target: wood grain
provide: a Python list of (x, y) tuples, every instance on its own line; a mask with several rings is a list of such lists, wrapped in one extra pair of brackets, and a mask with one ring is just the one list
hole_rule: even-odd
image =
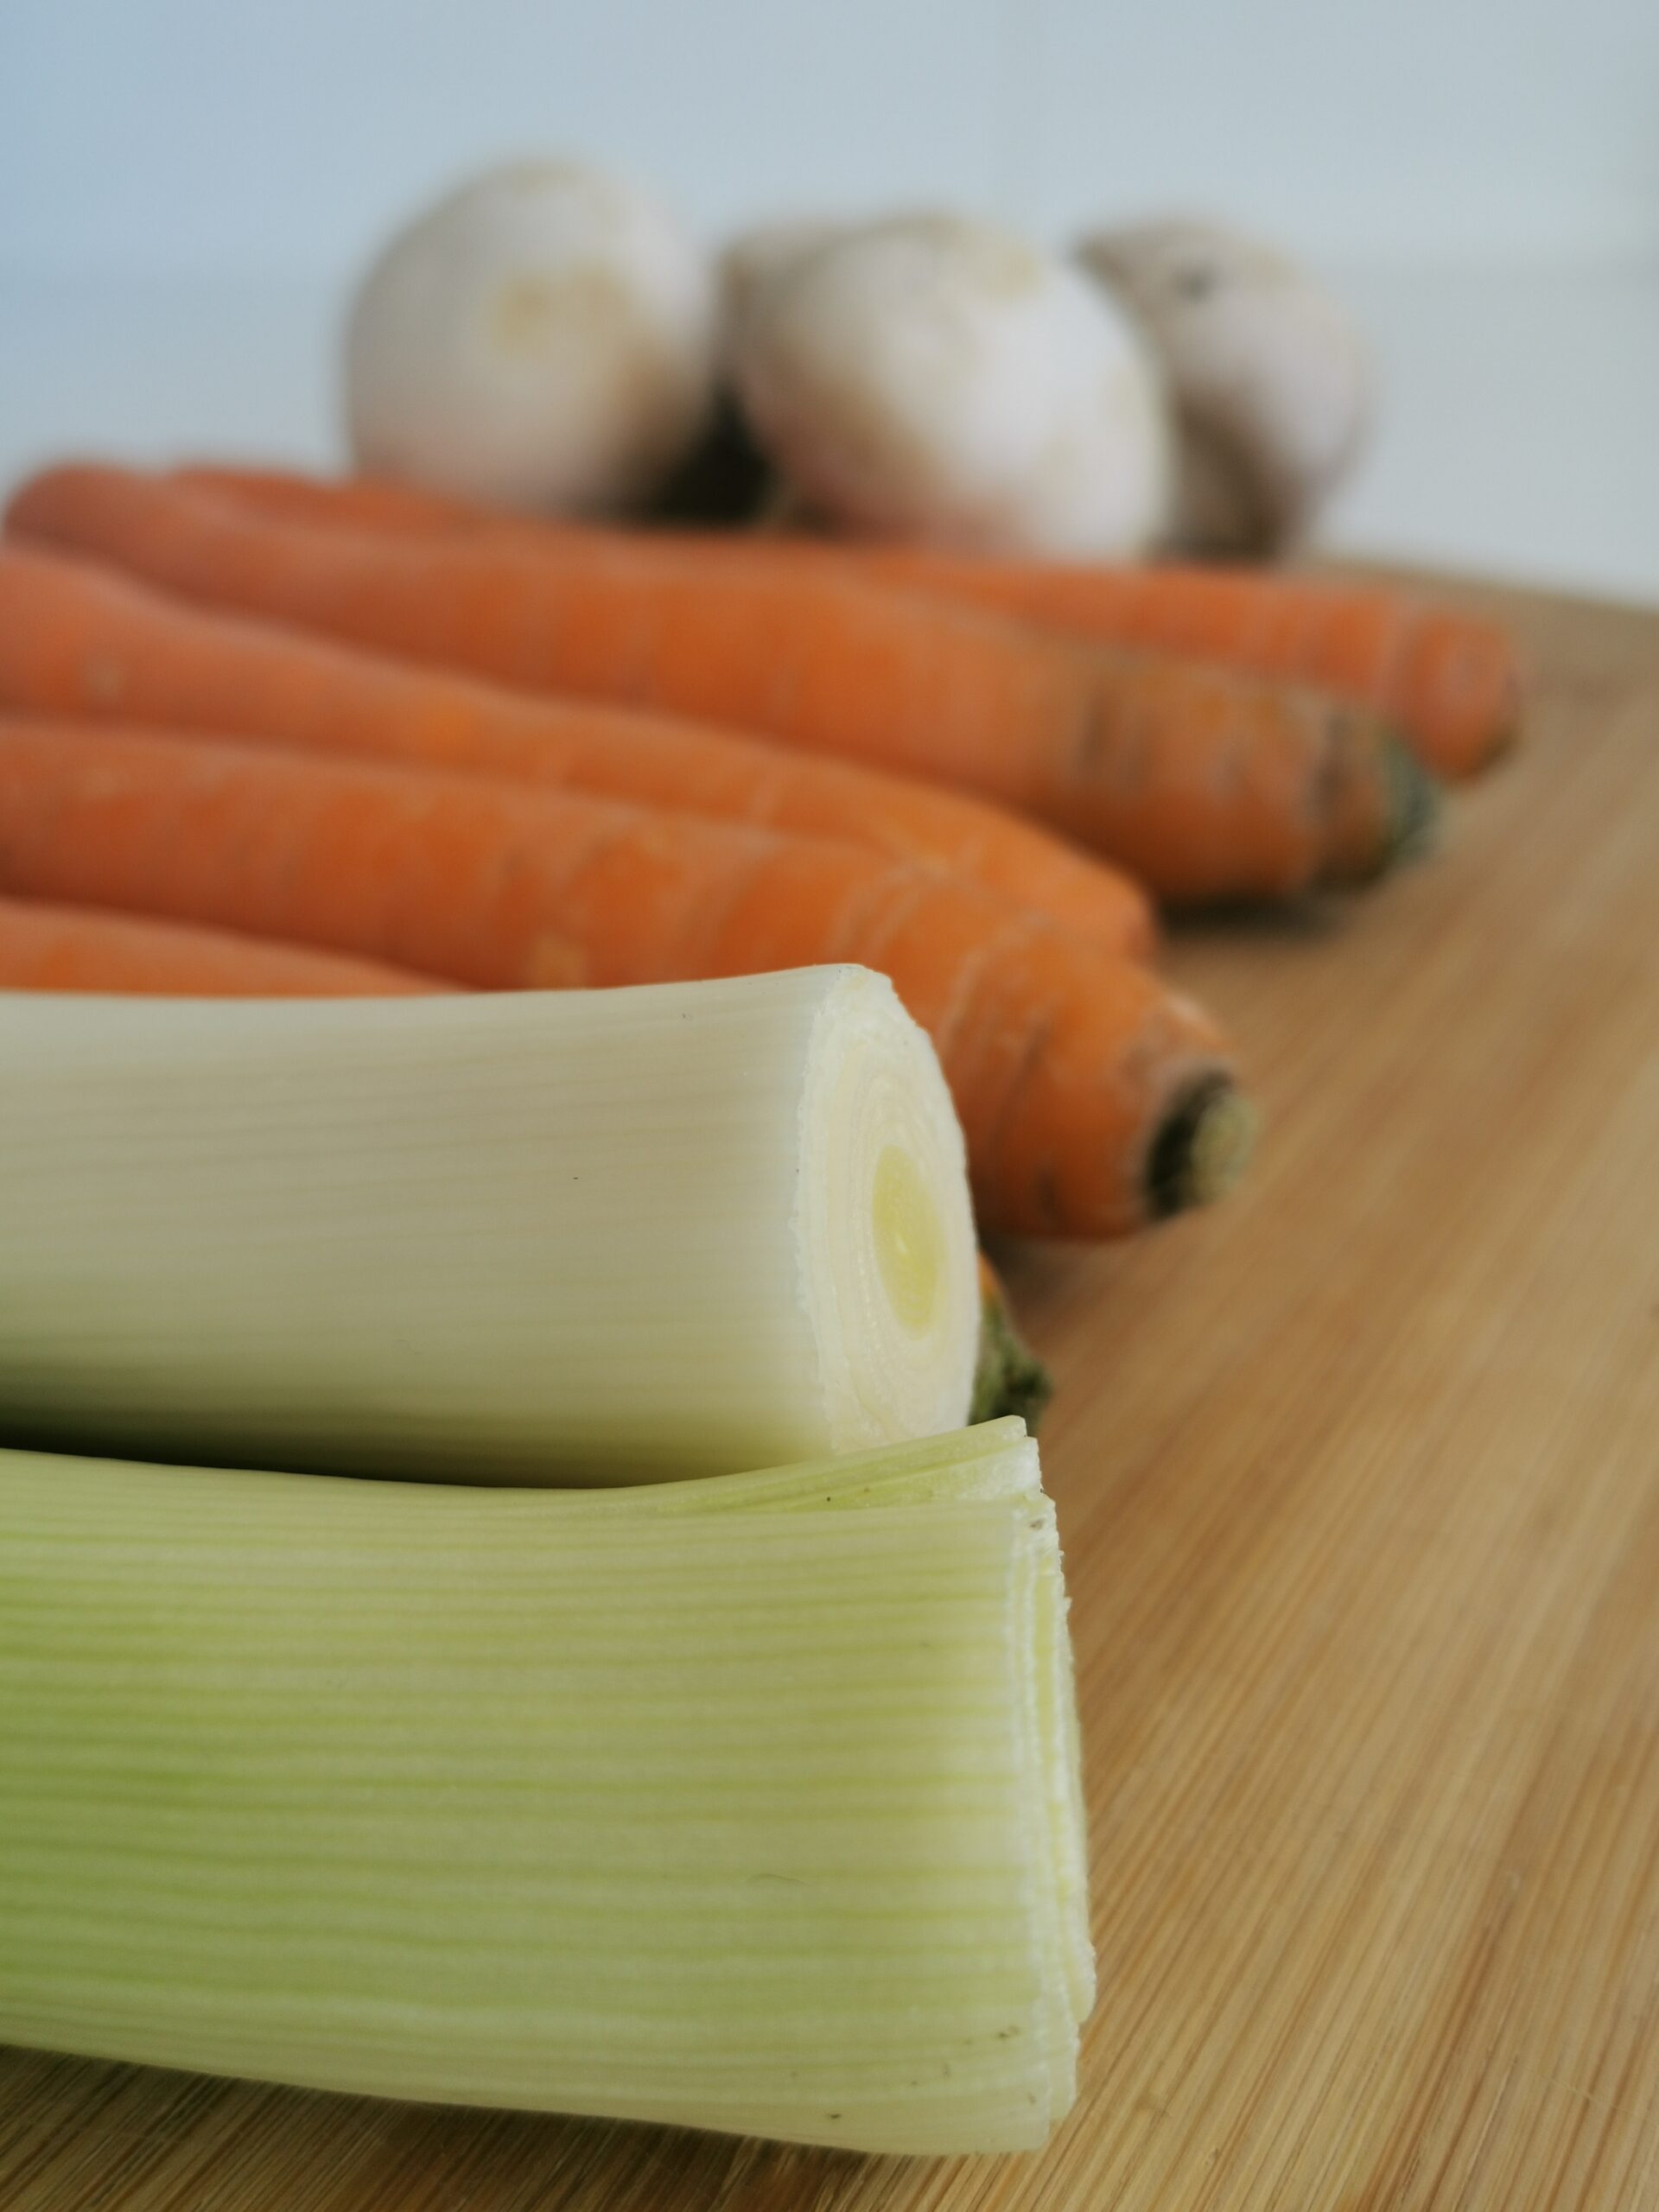
[(1087, 2039), (1080, 2107), (1042, 2156), (942, 2164), (869, 2159), (616, 2126), (385, 2107), (12, 2053), (0, 2054), (0, 2206), (18, 2212), (1558, 2212), (1659, 2207), (1659, 616), (1487, 593), (1532, 644), (1540, 685), (1524, 753), (1455, 805), (1447, 850), (1414, 874), (1337, 911), (1183, 936), (1173, 965), (1232, 1022), (1268, 1117), (1257, 1173), (1230, 1206), (1115, 1253), (1025, 1249), (1007, 1259), (1014, 1290), (1062, 1386), (1044, 1442), (1068, 1554), (1084, 1716), (1103, 1998)]

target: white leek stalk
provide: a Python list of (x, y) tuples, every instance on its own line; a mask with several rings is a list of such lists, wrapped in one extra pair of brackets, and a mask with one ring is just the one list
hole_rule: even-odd
[(753, 1476), (603, 1491), (478, 1491), (0, 1453), (0, 2041), (342, 2090), (645, 2119), (871, 2150), (942, 2153), (1036, 2145), (1073, 2099), (1077, 2026), (1092, 1999), (1076, 1726), (1058, 1545), (1033, 1446), (1013, 1419), (925, 1443)]
[(931, 1046), (881, 976), (832, 967), (722, 981), (609, 991), (333, 1002), (215, 1002), (0, 995), (0, 1419), (14, 1437), (176, 1458), (486, 1480), (621, 1480), (802, 1458), (948, 1429), (967, 1418), (978, 1325), (973, 1235), (961, 1133)]

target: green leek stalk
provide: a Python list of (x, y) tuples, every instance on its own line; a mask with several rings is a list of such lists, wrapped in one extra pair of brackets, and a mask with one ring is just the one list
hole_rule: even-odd
[(967, 1419), (978, 1332), (973, 1231), (961, 1132), (931, 1046), (883, 978), (851, 966), (633, 989), (321, 1002), (213, 1002), (0, 995), (0, 1415), (13, 1440), (194, 1460), (486, 1481), (630, 1480), (806, 1458), (945, 1430)]
[(947, 2153), (1035, 2146), (1073, 2099), (1078, 2025), (1093, 1999), (1077, 1732), (1055, 1520), (1021, 1424), (1014, 1419), (920, 1443), (759, 1474), (606, 1491), (480, 1490), (0, 1453), (0, 2040), (344, 2091), (652, 2120), (874, 2151)]

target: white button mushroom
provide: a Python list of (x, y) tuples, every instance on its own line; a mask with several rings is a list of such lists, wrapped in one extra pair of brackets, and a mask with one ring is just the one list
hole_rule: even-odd
[(1096, 232), (1078, 243), (1077, 258), (1141, 321), (1160, 359), (1178, 411), (1179, 445), (1173, 541), (1186, 551), (1247, 554), (1271, 550), (1303, 531), (1361, 448), (1370, 412), (1372, 379), (1365, 346), (1342, 308), (1311, 276), (1269, 246), (1208, 223), (1169, 220)]
[(736, 385), (757, 438), (806, 502), (829, 519), (855, 530), (982, 548), (1058, 554), (1132, 555), (1163, 525), (1169, 474), (1168, 435), (1156, 374), (1134, 328), (1077, 270), (997, 228), (950, 215), (914, 215), (849, 229), (775, 269), (749, 297), (733, 334)]
[(709, 262), (656, 200), (628, 181), (573, 162), (522, 162), (477, 177), (444, 198), (394, 237), (367, 272), (350, 309), (346, 341), (346, 403), (352, 448), (358, 467), (443, 491), (527, 508), (604, 511), (644, 499), (694, 443), (711, 400), (716, 344), (715, 283)]
[(764, 288), (788, 265), (839, 231), (841, 226), (817, 218), (777, 219), (747, 229), (730, 238), (716, 261), (720, 382), (715, 403), (697, 444), (655, 493), (649, 511), (655, 520), (701, 526), (786, 522), (793, 518), (798, 504), (755, 440), (731, 383), (735, 333)]
[(729, 355), (738, 329), (767, 288), (812, 252), (847, 232), (850, 225), (823, 217), (801, 216), (776, 219), (750, 226), (730, 238), (719, 254), (717, 264), (721, 321), (725, 350)]

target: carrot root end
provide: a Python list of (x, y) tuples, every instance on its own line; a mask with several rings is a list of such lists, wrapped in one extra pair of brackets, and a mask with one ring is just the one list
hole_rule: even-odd
[(1191, 1207), (1209, 1204), (1225, 1195), (1241, 1178), (1253, 1147), (1257, 1123), (1255, 1109), (1225, 1076), (1213, 1076), (1192, 1087), (1178, 1103), (1160, 1129), (1148, 1155), (1146, 1184), (1147, 1209), (1151, 1218), (1164, 1218)]
[(1440, 786), (1436, 779), (1404, 743), (1395, 742), (1387, 748), (1387, 772), (1389, 792), (1389, 830), (1383, 862), (1385, 868), (1427, 856), (1435, 849), (1440, 839), (1442, 821)]
[(1023, 1420), (1029, 1433), (1035, 1433), (1041, 1416), (1054, 1393), (1052, 1375), (1020, 1334), (1001, 1285), (982, 1257), (982, 1321), (979, 1352), (969, 1421), (976, 1423), (1014, 1414)]
[(1355, 889), (1374, 882), (1398, 868), (1431, 855), (1439, 844), (1442, 818), (1440, 785), (1433, 772), (1403, 740), (1390, 736), (1382, 739), (1376, 755), (1380, 776), (1380, 818), (1374, 843), (1369, 840), (1363, 853), (1351, 844), (1338, 863), (1328, 868), (1325, 880), (1335, 888)]

